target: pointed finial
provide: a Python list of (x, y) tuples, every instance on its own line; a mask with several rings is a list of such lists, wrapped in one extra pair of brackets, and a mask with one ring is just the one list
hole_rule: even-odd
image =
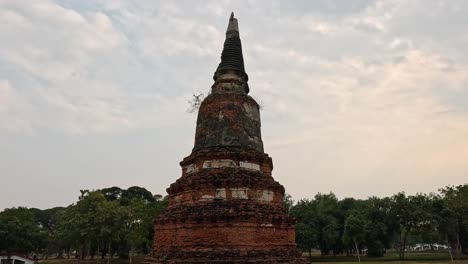
[(234, 17), (234, 13), (232, 12), (230, 17), (228, 27), (226, 33), (227, 36), (236, 35), (240, 34), (239, 33), (238, 22), (236, 18)]

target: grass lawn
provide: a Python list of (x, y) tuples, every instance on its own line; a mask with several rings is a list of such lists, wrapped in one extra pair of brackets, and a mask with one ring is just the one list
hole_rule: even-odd
[[(407, 264), (451, 264), (450, 260), (424, 260), (416, 261), (410, 260), (407, 260), (403, 261), (389, 261), (385, 263), (394, 264), (400, 264), (398, 263)], [(311, 262), (314, 263), (318, 263), (316, 264), (324, 263), (331, 264), (329, 263), (349, 264), (354, 264), (358, 263), (357, 260), (353, 262)], [(454, 260), (453, 263), (456, 264), (468, 264), (468, 260)], [(368, 264), (382, 264), (382, 261), (366, 261), (363, 263)]]
[[(366, 264), (386, 262), (399, 263), (411, 264), (420, 263), (418, 264), (425, 263), (435, 264), (444, 263), (451, 263), (450, 257), (447, 252), (416, 252), (418, 253), (407, 252), (405, 255), (405, 261), (400, 261), (399, 256), (397, 252), (387, 252), (384, 257), (376, 258), (369, 258), (365, 256), (361, 256), (361, 262), (365, 262)], [(343, 264), (348, 263), (357, 263), (357, 256), (322, 256), (318, 253), (312, 254), (311, 261), (313, 263), (339, 263)], [(468, 264), (468, 256), (464, 256), (463, 260), (454, 260), (454, 263), (459, 264)], [(308, 257), (308, 253), (303, 255)]]
[[(368, 258), (364, 256), (361, 257), (361, 262), (368, 264), (445, 264), (451, 264), (450, 258), (447, 253), (407, 253), (404, 261), (398, 261), (398, 253), (389, 252), (384, 257), (378, 258)], [(327, 256), (321, 257), (319, 253), (312, 254), (311, 263), (324, 264), (330, 264), (334, 263), (339, 264), (354, 264), (358, 263), (356, 257), (336, 256)], [(98, 258), (93, 260), (85, 260), (79, 261), (75, 259), (55, 259), (41, 260), (40, 264), (107, 264), (107, 259), (102, 260)], [(128, 264), (130, 260), (125, 259), (114, 258), (110, 260), (110, 264)], [(140, 264), (144, 260), (145, 256), (134, 256), (132, 259), (132, 264)], [(468, 264), (468, 256), (465, 256), (465, 259), (461, 260), (454, 260), (454, 264)], [(308, 257), (308, 254), (304, 254), (304, 257)]]
[[(79, 260), (72, 258), (70, 259), (54, 259), (40, 260), (39, 263), (42, 264), (107, 264), (107, 259), (96, 258), (92, 260), (88, 259), (79, 261)], [(110, 259), (110, 264), (129, 264), (129, 260), (127, 259), (114, 258)], [(132, 264), (139, 264), (144, 260), (145, 256), (136, 256), (132, 257)]]

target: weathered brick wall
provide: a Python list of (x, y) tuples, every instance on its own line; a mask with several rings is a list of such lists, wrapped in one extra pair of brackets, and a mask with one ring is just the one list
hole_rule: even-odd
[(169, 196), (169, 206), (155, 221), (155, 240), (151, 263), (210, 263), (210, 259), (222, 258), (227, 263), (243, 263), (243, 260), (261, 263), (301, 263), (300, 255), (295, 248), (294, 220), (289, 217), (283, 207), (284, 187), (273, 179), (271, 175), (272, 162), (268, 155), (255, 151), (244, 151), (240, 148), (216, 148), (193, 153), (182, 161), (182, 176), (167, 189)]
[(244, 94), (232, 93), (227, 93), (219, 94), (213, 93), (205, 98), (199, 109), (196, 130), (194, 151), (204, 148), (209, 147), (232, 146), (241, 147), (245, 149), (253, 149), (263, 153), (263, 143), (261, 138), (259, 105), (249, 96)]
[(235, 248), (244, 251), (254, 250), (279, 249), (290, 247), (294, 247), (294, 227), (284, 228), (276, 228), (267, 224), (249, 223), (234, 223), (230, 224), (222, 223), (211, 223), (209, 224), (185, 224), (183, 225), (175, 224), (160, 226), (156, 231), (156, 243), (162, 245), (157, 249), (168, 250), (198, 250), (202, 248), (218, 249)]

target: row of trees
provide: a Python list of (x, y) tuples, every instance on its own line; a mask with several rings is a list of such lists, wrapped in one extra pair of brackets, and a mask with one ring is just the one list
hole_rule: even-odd
[[(284, 202), (291, 216), (296, 217), (296, 238), (298, 246), (306, 252), (318, 247), (323, 255), (334, 254), (357, 254), (365, 248), (369, 257), (382, 257), (386, 249), (395, 248), (403, 259), (407, 245), (421, 242), (449, 244), (455, 255), (468, 254), (468, 184), (458, 186), (442, 188), (439, 193), (408, 195), (400, 193), (384, 198), (371, 197), (365, 200), (347, 198), (340, 200), (333, 194), (318, 194), (312, 199), (306, 199), (295, 202), (288, 195)], [(9, 255), (13, 252), (41, 254), (43, 258), (47, 256), (89, 258), (112, 256), (128, 257), (131, 263), (132, 252), (147, 253), (152, 245), (153, 233), (153, 220), (167, 205), (166, 199), (159, 195), (154, 195), (146, 189), (134, 186), (124, 190), (117, 187), (107, 188), (95, 191), (82, 190), (77, 202), (67, 207), (58, 207), (44, 210), (22, 207), (6, 209), (0, 213), (0, 253), (5, 252)]]
[(98, 255), (102, 258), (109, 257), (117, 254), (122, 257), (129, 257), (131, 263), (132, 252), (138, 251), (146, 254), (151, 246), (153, 235), (153, 218), (166, 207), (166, 200), (160, 195), (153, 195), (146, 189), (134, 186), (124, 190), (117, 187), (113, 187), (95, 191), (82, 190), (77, 202), (67, 207), (59, 207), (43, 210), (33, 208), (29, 209), (22, 207), (6, 209), (0, 213), (0, 251), (6, 252), (8, 256), (14, 252), (40, 254), (46, 257), (52, 255), (70, 258), (70, 255), (82, 259), (86, 257), (93, 258)]
[(297, 245), (304, 250), (310, 252), (314, 248), (319, 248), (322, 255), (333, 254), (350, 254), (355, 251), (358, 255), (361, 250), (366, 249), (369, 257), (378, 257), (383, 255), (388, 248), (395, 248), (399, 253), (400, 259), (404, 259), (407, 245), (422, 242), (448, 244), (455, 255), (468, 254), (468, 184), (440, 189), (439, 193), (408, 195), (402, 192), (389, 197), (381, 198), (373, 197), (363, 200), (348, 198), (340, 200), (332, 193), (328, 194), (318, 194), (311, 200), (307, 199), (301, 200), (294, 204), (288, 196), (285, 202), (290, 214), (297, 219), (296, 230)]

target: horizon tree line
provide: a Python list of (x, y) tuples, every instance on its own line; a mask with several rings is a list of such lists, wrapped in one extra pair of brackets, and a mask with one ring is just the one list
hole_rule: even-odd
[(449, 256), (461, 257), (462, 254), (468, 254), (468, 184), (456, 186), (449, 186), (439, 189), (438, 193), (407, 195), (403, 191), (385, 198), (371, 197), (364, 199), (345, 198), (340, 201), (333, 193), (325, 194), (317, 193), (313, 199), (303, 199), (295, 203), (288, 196), (285, 203), (290, 215), (296, 218), (296, 241), (299, 248), (310, 253), (314, 248), (319, 249), (322, 255), (356, 254), (359, 261), (361, 252), (365, 249), (368, 257), (382, 257), (389, 248), (397, 251), (401, 260), (405, 259), (405, 252), (410, 244), (425, 242), (433, 244), (438, 243), (448, 245)]
[[(456, 186), (449, 186), (439, 189), (438, 193), (407, 195), (402, 191), (389, 197), (370, 197), (366, 199), (345, 198), (340, 200), (331, 192), (327, 194), (317, 193), (313, 198), (294, 201), (290, 195), (285, 196), (284, 205), (289, 214), (296, 219), (296, 239), (297, 247), (311, 255), (312, 249), (318, 249), (322, 255), (355, 255), (359, 262), (365, 250), (367, 257), (381, 257), (390, 249), (396, 250), (403, 261), (408, 245), (422, 242), (448, 244), (450, 256), (458, 257), (468, 253), (468, 184)], [(158, 194), (154, 195), (143, 187), (134, 186), (127, 189), (112, 187), (96, 190), (81, 190), (77, 202), (65, 207), (56, 207), (42, 210), (35, 208), (18, 207), (8, 208), (0, 212), (0, 253), (9, 256), (14, 253), (32, 254), (47, 257), (87, 259), (101, 258), (109, 261), (113, 257), (127, 258), (132, 264), (132, 256), (136, 254), (148, 254), (151, 248), (154, 234), (154, 218), (167, 207), (167, 198)]]

